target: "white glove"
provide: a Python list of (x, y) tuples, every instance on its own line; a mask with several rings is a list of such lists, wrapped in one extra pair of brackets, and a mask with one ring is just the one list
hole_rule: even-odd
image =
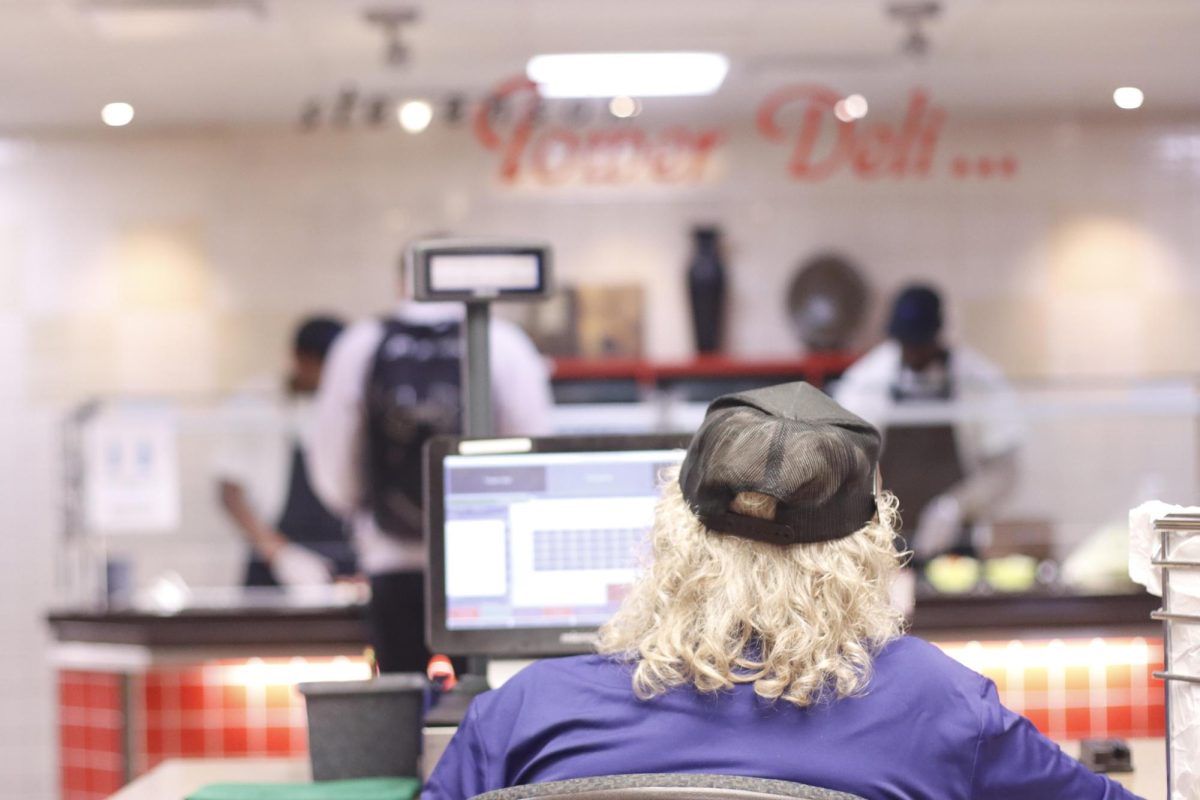
[(914, 538), (910, 543), (917, 559), (927, 560), (946, 552), (957, 542), (961, 532), (963, 523), (962, 509), (958, 501), (952, 495), (940, 495), (929, 502), (921, 513)]
[(289, 543), (282, 546), (275, 554), (270, 563), (272, 573), (280, 584), (287, 587), (317, 585), (325, 585), (332, 582), (331, 570), (325, 559), (309, 550), (296, 544)]

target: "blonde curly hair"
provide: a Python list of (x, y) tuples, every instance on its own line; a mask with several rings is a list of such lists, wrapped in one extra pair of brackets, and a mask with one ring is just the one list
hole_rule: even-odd
[[(675, 474), (668, 476), (649, 539), (648, 563), (616, 615), (600, 630), (599, 652), (634, 664), (633, 687), (638, 698), (648, 699), (689, 683), (705, 694), (729, 689), (738, 684), (752, 684), (757, 695), (805, 707), (827, 697), (843, 698), (864, 692), (870, 679), (873, 653), (902, 633), (903, 617), (889, 602), (889, 588), (901, 559), (894, 546), (898, 502), (889, 492), (877, 495), (877, 516), (853, 535), (829, 542), (781, 546), (708, 531), (687, 506)], [(746, 492), (735, 500), (735, 512), (767, 518), (774, 516), (774, 499)]]

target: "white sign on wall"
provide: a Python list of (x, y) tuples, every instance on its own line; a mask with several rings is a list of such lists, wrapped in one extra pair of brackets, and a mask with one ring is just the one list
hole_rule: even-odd
[(179, 467), (175, 416), (170, 409), (155, 405), (105, 409), (89, 423), (84, 436), (84, 491), (86, 515), (89, 529), (103, 533), (166, 532), (178, 528), (181, 518)]

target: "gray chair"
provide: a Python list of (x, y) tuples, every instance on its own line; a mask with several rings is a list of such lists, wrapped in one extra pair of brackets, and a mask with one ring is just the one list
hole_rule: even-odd
[(471, 800), (527, 800), (533, 798), (544, 800), (782, 800), (864, 800), (861, 796), (779, 780), (720, 775), (675, 773), (671, 774), (639, 774), (593, 777), (525, 785), (496, 790), (478, 795)]

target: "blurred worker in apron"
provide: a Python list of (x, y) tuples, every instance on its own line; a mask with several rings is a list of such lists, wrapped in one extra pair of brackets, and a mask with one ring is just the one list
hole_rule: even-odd
[(284, 396), (245, 398), (230, 407), (230, 429), (220, 455), (217, 474), (222, 506), (251, 548), (243, 583), (248, 587), (263, 587), (326, 584), (339, 577), (357, 574), (357, 563), (345, 520), (325, 508), (312, 489), (307, 447), (313, 418), (312, 399), (320, 383), (326, 354), (343, 328), (341, 321), (326, 317), (312, 317), (299, 324), (293, 340), (293, 364)]
[(901, 289), (894, 302), (888, 326), (888, 340), (871, 349), (845, 373), (832, 393), (839, 403), (883, 430), (884, 448), (880, 463), (884, 486), (900, 498), (906, 538), (919, 563), (945, 553), (974, 554), (976, 523), (987, 519), (1016, 483), (1018, 453), (1024, 432), (1015, 395), (998, 368), (974, 350), (962, 345), (947, 346), (943, 339), (943, 304), (939, 293), (931, 286), (917, 284)]

